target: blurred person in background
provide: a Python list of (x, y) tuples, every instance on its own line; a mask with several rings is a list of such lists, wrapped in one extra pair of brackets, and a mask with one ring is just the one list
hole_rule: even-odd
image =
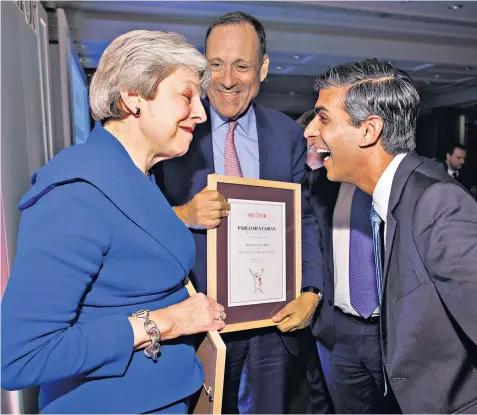
[(472, 185), (472, 181), (470, 175), (471, 172), (464, 167), (467, 154), (467, 150), (466, 147), (458, 143), (452, 143), (446, 153), (446, 159), (443, 164), (445, 169), (450, 176), (454, 178), (464, 186), (467, 190), (472, 191), (475, 197), (475, 192)]
[[(314, 140), (307, 139), (307, 154), (306, 163), (308, 167), (312, 170), (318, 169), (323, 166), (323, 161), (321, 156), (317, 151), (314, 145)], [(296, 121), (304, 130), (306, 127), (314, 118), (316, 114), (314, 109), (304, 112)]]
[[(311, 414), (323, 412), (324, 407), (328, 413), (334, 413), (330, 396), (328, 391), (316, 345), (316, 340), (311, 331), (311, 327), (307, 327), (297, 332), (297, 336), (299, 341), (299, 353), (293, 358), (295, 371), (294, 377), (295, 381), (291, 385), (292, 389), (291, 394), (290, 413), (304, 413)], [(312, 171), (322, 164), (322, 158), (316, 151), (313, 140), (307, 140), (307, 179), (312, 178)], [(315, 111), (312, 109), (302, 114), (296, 121), (304, 130), (315, 116)], [(323, 236), (319, 239), (323, 241)], [(323, 192), (327, 189), (321, 189)]]
[(40, 413), (187, 413), (187, 397), (203, 386), (203, 370), (195, 355), (191, 334), (224, 328), (224, 307), (202, 294), (189, 297), (184, 282), (194, 261), (195, 249), (193, 238), (150, 177), (150, 169), (156, 163), (186, 154), (196, 126), (206, 121), (206, 114), (199, 98), (208, 85), (210, 73), (206, 59), (178, 34), (155, 31), (132, 31), (117, 38), (106, 48), (90, 85), (90, 103), (93, 117), (97, 122), (87, 142), (64, 150), (33, 175), (31, 188), (18, 205), (22, 212), (16, 257), (2, 303), (2, 388), (11, 390), (40, 385)]
[(446, 159), (444, 162), (445, 167), (448, 174), (458, 180), (459, 180), (460, 173), (465, 163), (466, 153), (466, 149), (463, 145), (454, 143), (449, 147), (449, 149), (446, 153)]

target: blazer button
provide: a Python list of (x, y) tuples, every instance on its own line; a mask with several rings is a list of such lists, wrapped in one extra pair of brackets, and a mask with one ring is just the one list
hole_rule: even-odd
[(328, 305), (331, 306), (332, 306), (332, 301), (330, 300), (328, 300)]

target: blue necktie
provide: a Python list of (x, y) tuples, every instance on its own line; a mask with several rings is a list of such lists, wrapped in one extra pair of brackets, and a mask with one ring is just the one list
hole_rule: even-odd
[(370, 216), (371, 223), (373, 236), (374, 256), (376, 273), (377, 284), (379, 296), (379, 301), (381, 304), (382, 294), (382, 275), (383, 271), (382, 266), (382, 248), (380, 230), (380, 226), (382, 222), (381, 218), (375, 210), (373, 206), (371, 209)]
[[(376, 274), (377, 285), (379, 296), (379, 303), (381, 306), (382, 296), (382, 275), (383, 271), (382, 266), (382, 246), (381, 241), (380, 226), (382, 222), (381, 218), (372, 206), (370, 213), (370, 220), (372, 228), (373, 239), (374, 255)], [(386, 372), (384, 364), (384, 356), (382, 355), (383, 374), (384, 380), (384, 396), (386, 396), (388, 390), (386, 376)], [(381, 348), (381, 354), (383, 351)]]
[(352, 306), (363, 318), (368, 318), (378, 306), (378, 297), (375, 264), (373, 248), (373, 241), (371, 224), (369, 220), (369, 214), (371, 207), (372, 197), (364, 192), (360, 189), (356, 188), (353, 196), (350, 219), (349, 267), (349, 278), (350, 300)]

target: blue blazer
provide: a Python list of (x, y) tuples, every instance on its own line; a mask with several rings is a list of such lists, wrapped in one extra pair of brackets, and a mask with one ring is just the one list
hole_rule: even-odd
[(188, 396), (198, 389), (203, 381), (203, 370), (196, 358), (191, 338), (183, 337), (163, 343), (162, 351), (157, 363), (145, 357), (143, 351), (133, 351), (133, 332), (127, 316), (140, 309), (160, 309), (183, 300), (189, 297), (183, 283), (194, 261), (195, 247), (191, 233), (176, 216), (157, 186), (138, 169), (117, 139), (97, 124), (87, 143), (66, 149), (33, 175), (32, 187), (19, 204), (22, 214), (18, 238), (17, 254), (2, 304), (2, 388), (11, 390), (40, 385), (40, 406), (42, 413), (137, 413), (155, 410)]
[[(305, 182), (306, 142), (303, 135), (303, 129), (287, 116), (275, 110), (255, 107), (258, 136), (260, 179), (299, 183)], [(207, 185), (207, 175), (215, 172), (209, 109), (209, 103), (205, 100), (204, 104), (208, 117), (207, 122), (197, 125), (189, 151), (182, 157), (169, 160), (156, 166), (155, 171), (156, 181), (171, 205), (179, 206), (188, 202)], [(309, 185), (302, 185), (302, 286), (313, 286), (323, 290), (323, 261), (319, 230), (309, 199)], [(205, 230), (192, 230), (195, 240), (197, 252), (196, 259), (191, 272), (191, 279), (199, 291), (207, 293), (207, 235)], [(298, 345), (290, 340), (286, 343), (290, 351), (295, 354), (298, 352)]]

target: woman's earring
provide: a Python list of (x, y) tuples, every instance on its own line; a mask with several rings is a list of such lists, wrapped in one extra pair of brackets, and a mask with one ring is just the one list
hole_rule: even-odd
[(140, 115), (140, 111), (141, 112), (140, 108), (136, 108), (135, 116), (137, 119)]

